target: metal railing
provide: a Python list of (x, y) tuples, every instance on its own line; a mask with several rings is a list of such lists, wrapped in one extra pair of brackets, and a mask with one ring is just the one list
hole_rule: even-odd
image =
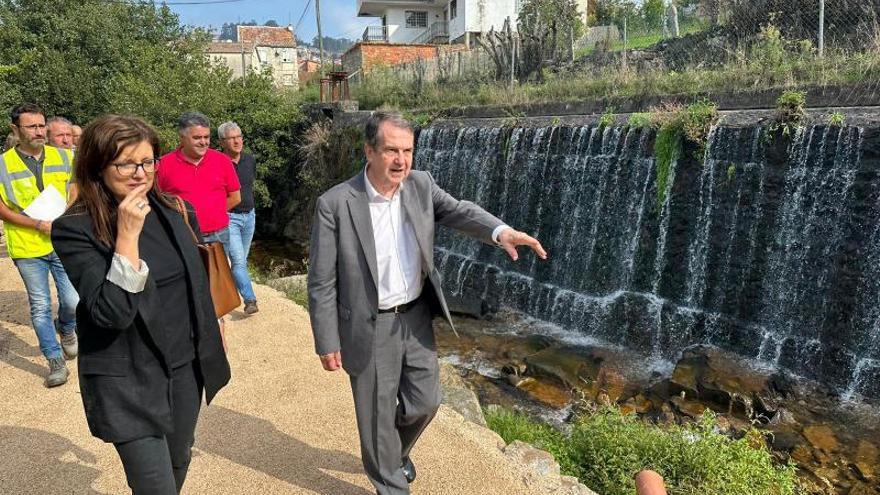
[(362, 36), (362, 41), (367, 42), (389, 42), (388, 33), (388, 26), (367, 26)]
[(412, 43), (417, 44), (430, 44), (447, 43), (449, 38), (448, 23), (447, 21), (436, 21), (429, 26), (425, 31), (415, 38), (413, 39)]

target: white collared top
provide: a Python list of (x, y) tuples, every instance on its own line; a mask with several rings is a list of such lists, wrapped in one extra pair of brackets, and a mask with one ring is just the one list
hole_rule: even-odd
[(403, 219), (400, 194), (405, 184), (401, 184), (390, 199), (384, 197), (375, 189), (367, 176), (366, 184), (376, 253), (378, 299), (379, 309), (386, 309), (415, 300), (421, 293), (424, 281), (423, 265), (414, 229), (411, 223)]

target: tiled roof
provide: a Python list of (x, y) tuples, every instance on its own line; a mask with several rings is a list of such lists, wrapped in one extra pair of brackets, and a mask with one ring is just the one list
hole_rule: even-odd
[(294, 35), (292, 31), (285, 27), (245, 26), (237, 26), (238, 39), (244, 42), (255, 43), (259, 46), (284, 47), (295, 47), (296, 43)]
[(220, 41), (222, 42), (212, 42), (208, 44), (207, 51), (209, 53), (214, 53), (218, 54), (223, 53), (251, 53), (253, 50), (253, 43), (244, 43)]

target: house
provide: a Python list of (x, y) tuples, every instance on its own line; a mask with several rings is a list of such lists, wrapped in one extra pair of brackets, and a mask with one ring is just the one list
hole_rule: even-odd
[(362, 37), (362, 42), (382, 42), (400, 44), (419, 44), (462, 43), (471, 47), (471, 38), (494, 29), (500, 31), (506, 18), (510, 17), (514, 30), (521, 0), (357, 0), (358, 17), (378, 17), (382, 24), (367, 27)]
[(207, 50), (209, 58), (230, 68), (236, 78), (252, 71), (260, 71), (270, 68), (277, 88), (297, 88), (299, 83), (298, 60), (295, 37), (291, 27), (245, 26), (237, 26), (238, 42), (211, 42)]

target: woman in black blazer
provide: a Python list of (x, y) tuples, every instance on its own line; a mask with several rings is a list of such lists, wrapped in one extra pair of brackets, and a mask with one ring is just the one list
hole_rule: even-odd
[[(52, 243), (81, 299), (76, 311), (80, 348), (78, 369), (81, 394), (91, 434), (116, 446), (133, 494), (169, 495), (178, 494), (186, 477), (203, 390), (207, 404), (230, 379), (230, 372), (213, 307), (207, 277), (192, 236), (174, 200), (157, 191), (154, 179), (160, 145), (155, 131), (140, 118), (107, 114), (85, 128), (77, 154), (74, 173), (79, 192), (77, 202), (52, 225)], [(198, 235), (197, 220), (189, 204), (185, 211)]]

